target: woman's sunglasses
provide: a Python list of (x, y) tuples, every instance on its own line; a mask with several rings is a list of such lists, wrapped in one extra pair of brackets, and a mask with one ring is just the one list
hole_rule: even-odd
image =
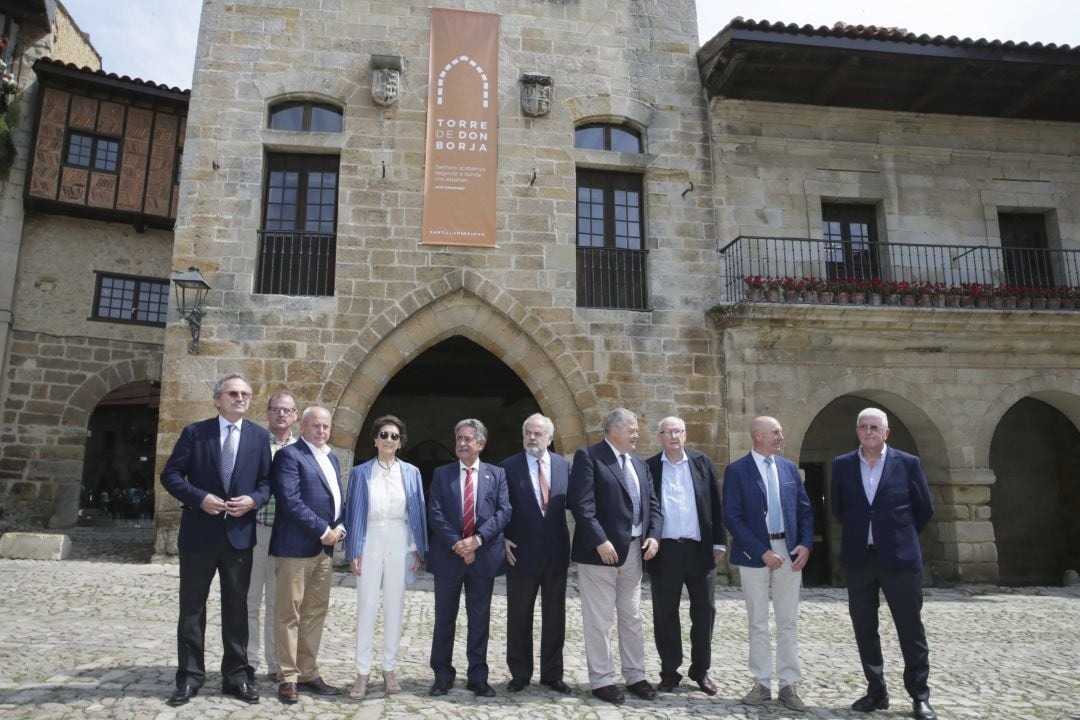
[(392, 439), (390, 440), (396, 441), (400, 439), (400, 435), (398, 433), (394, 433), (385, 431), (380, 431), (378, 434), (379, 438), (383, 440)]

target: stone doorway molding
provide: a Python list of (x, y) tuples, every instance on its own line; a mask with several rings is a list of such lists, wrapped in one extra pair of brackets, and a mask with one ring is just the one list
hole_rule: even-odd
[(403, 297), (360, 330), (353, 347), (334, 368), (319, 401), (334, 410), (332, 445), (338, 448), (355, 448), (363, 421), (389, 379), (427, 349), (448, 338), (458, 335), (468, 338), (501, 359), (524, 382), (545, 414), (552, 419), (556, 427), (555, 450), (565, 455), (589, 442), (583, 417), (598, 401), (577, 361), (563, 341), (545, 323), (497, 285), (472, 269), (456, 269), (434, 282)]

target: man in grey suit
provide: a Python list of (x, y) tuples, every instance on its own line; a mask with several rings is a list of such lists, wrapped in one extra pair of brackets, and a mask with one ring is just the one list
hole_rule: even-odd
[(624, 694), (614, 685), (614, 666), (609, 635), (617, 613), (622, 675), (628, 690), (643, 700), (655, 700), (655, 689), (645, 678), (644, 641), (640, 611), (641, 582), (643, 562), (651, 559), (658, 551), (663, 522), (650, 474), (643, 461), (634, 452), (639, 434), (637, 418), (630, 410), (619, 408), (607, 415), (604, 440), (575, 454), (567, 500), (576, 521), (571, 557), (577, 563), (586, 655), (592, 694), (602, 701), (618, 704), (625, 702)]
[(563, 457), (547, 451), (555, 430), (550, 419), (538, 413), (527, 418), (523, 425), (523, 451), (504, 460), (500, 464), (505, 471), (512, 511), (504, 540), (507, 565), (507, 664), (511, 674), (507, 689), (516, 693), (529, 684), (533, 670), (533, 651), (534, 609), (538, 591), (541, 596), (542, 610), (540, 652), (540, 684), (565, 695), (572, 690), (563, 680), (563, 650), (565, 634), (565, 601), (570, 550), (570, 541), (566, 515), (566, 495), (569, 478), (569, 464)]

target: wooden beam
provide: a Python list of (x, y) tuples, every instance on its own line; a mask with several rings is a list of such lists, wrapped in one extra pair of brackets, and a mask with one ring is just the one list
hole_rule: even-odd
[(909, 108), (911, 112), (921, 112), (930, 103), (937, 98), (946, 93), (966, 69), (966, 64), (952, 64), (946, 73), (939, 73), (922, 94), (913, 100)]
[(836, 93), (847, 81), (852, 71), (860, 65), (860, 59), (856, 56), (850, 56), (841, 59), (833, 68), (829, 76), (821, 85), (815, 95), (813, 103), (819, 105), (827, 105)]
[(1051, 89), (1060, 82), (1067, 81), (1070, 77), (1070, 72), (1064, 68), (1045, 74), (1039, 82), (1031, 86), (1021, 95), (1003, 109), (1000, 114), (1001, 117), (1014, 117)]
[(719, 76), (712, 80), (708, 85), (711, 97), (724, 96), (726, 87), (730, 83), (737, 71), (746, 59), (746, 52), (737, 52), (725, 65)]

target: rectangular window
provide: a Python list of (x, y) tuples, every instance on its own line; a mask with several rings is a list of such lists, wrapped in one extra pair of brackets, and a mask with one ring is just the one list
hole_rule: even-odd
[(169, 281), (165, 279), (105, 273), (95, 270), (97, 277), (91, 320), (164, 326), (167, 319), (169, 292)]
[(647, 254), (643, 240), (643, 206), (642, 175), (582, 169), (577, 172), (577, 306), (643, 310), (647, 308), (646, 280), (647, 276)]
[(73, 132), (69, 134), (66, 157), (66, 164), (105, 172), (116, 173), (119, 166), (119, 159), (120, 145), (118, 141), (86, 134)]
[(256, 288), (257, 293), (327, 296), (334, 294), (336, 250), (336, 217), (339, 157), (335, 155), (304, 155), (272, 153), (267, 156), (267, 176)]
[(822, 205), (823, 237), (826, 242), (825, 251), (825, 265), (828, 279), (852, 278), (858, 280), (868, 280), (879, 277), (877, 250), (876, 209), (874, 205), (826, 203)]
[(1038, 288), (1049, 288), (1055, 285), (1053, 267), (1050, 255), (1044, 214), (1031, 213), (1003, 213), (999, 214), (999, 225), (1006, 281), (1008, 285)]

